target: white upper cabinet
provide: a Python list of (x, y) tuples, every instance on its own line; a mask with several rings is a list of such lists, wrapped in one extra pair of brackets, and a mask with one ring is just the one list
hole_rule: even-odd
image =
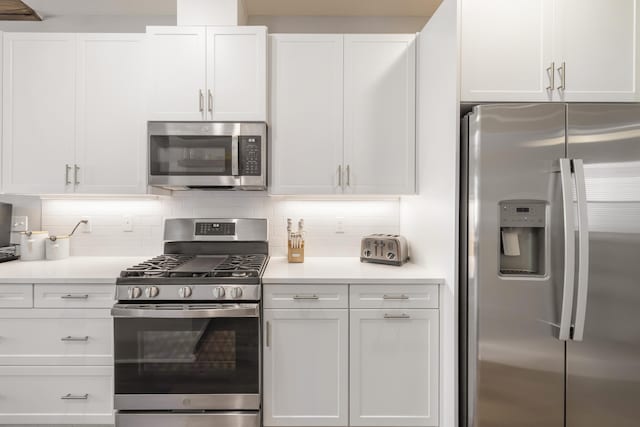
[(217, 121), (266, 121), (266, 79), (267, 73), (266, 68), (267, 60), (266, 56), (267, 32), (266, 27), (207, 27), (207, 119)]
[(146, 184), (145, 153), (146, 130), (145, 111), (145, 61), (144, 34), (79, 34), (77, 46), (77, 74), (76, 133), (77, 137), (75, 165), (78, 169), (75, 177), (76, 192), (89, 193), (107, 193), (120, 194), (144, 192)]
[(196, 26), (174, 27), (152, 27), (147, 27), (149, 50), (148, 74), (150, 79), (149, 107), (148, 120), (177, 120), (194, 121), (205, 120), (228, 121), (266, 121), (266, 27), (200, 27)]
[(206, 63), (206, 32), (204, 27), (147, 27), (149, 58), (147, 75), (149, 80), (148, 119), (162, 121), (172, 120), (179, 121), (196, 121), (205, 119)]
[(271, 193), (277, 194), (410, 194), (415, 192), (415, 35), (282, 35), (272, 36), (271, 64), (272, 68), (271, 88), (272, 140), (273, 159)]
[(342, 192), (341, 175), (343, 156), (343, 35), (309, 34), (280, 34), (270, 36), (271, 46), (271, 138), (272, 160), (271, 192), (275, 194), (329, 194)]
[(620, 102), (640, 100), (639, 45), (637, 36), (640, 13), (639, 0), (462, 0), (461, 100), (474, 102), (491, 101), (541, 101)]
[(4, 191), (11, 193), (62, 193), (73, 191), (73, 174), (75, 139), (75, 34), (4, 33), (3, 48), (3, 74), (2, 169)]
[(463, 0), (462, 4), (461, 80), (461, 100), (466, 101), (550, 101), (553, 93), (549, 88), (553, 72), (550, 67), (553, 61), (552, 48), (553, 6), (554, 0)]
[(415, 192), (415, 51), (415, 35), (345, 35), (344, 139), (345, 192), (357, 194), (408, 194)]

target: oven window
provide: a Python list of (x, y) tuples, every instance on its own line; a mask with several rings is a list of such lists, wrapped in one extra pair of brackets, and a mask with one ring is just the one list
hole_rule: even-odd
[(171, 319), (115, 318), (115, 393), (120, 394), (251, 394), (259, 392), (259, 318)]
[(214, 175), (230, 176), (232, 173), (231, 136), (180, 136), (150, 135), (150, 174), (155, 175), (177, 175), (181, 176)]

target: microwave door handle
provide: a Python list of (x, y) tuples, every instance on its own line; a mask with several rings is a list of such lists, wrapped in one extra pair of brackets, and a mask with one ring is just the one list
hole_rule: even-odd
[(232, 176), (239, 176), (239, 150), (238, 135), (232, 136), (231, 151), (231, 172)]
[(586, 190), (583, 161), (580, 159), (574, 159), (573, 161), (576, 191), (576, 198), (578, 209), (578, 276), (577, 281), (578, 285), (576, 303), (576, 311), (574, 327), (572, 338), (575, 341), (582, 341), (584, 332), (586, 313), (588, 289), (589, 267), (589, 233)]
[(564, 341), (570, 340), (570, 338), (574, 291), (575, 248), (575, 230), (573, 200), (571, 160), (564, 158), (560, 160), (561, 183), (563, 210), (564, 236), (564, 269), (562, 301), (558, 339)]

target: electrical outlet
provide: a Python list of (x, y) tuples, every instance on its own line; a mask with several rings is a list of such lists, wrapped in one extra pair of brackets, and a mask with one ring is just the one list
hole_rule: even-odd
[(126, 232), (132, 232), (133, 230), (133, 223), (132, 216), (130, 215), (124, 215), (122, 224), (123, 226), (123, 231)]
[(83, 224), (79, 227), (81, 228), (81, 232), (86, 233), (91, 233), (92, 231), (92, 225), (91, 218), (88, 216), (83, 216), (79, 219), (84, 220), (88, 221), (87, 222), (86, 224)]
[(335, 233), (338, 234), (343, 234), (345, 233), (344, 226), (344, 217), (336, 217), (335, 229)]
[(11, 231), (14, 232), (24, 232), (28, 231), (28, 216), (12, 216), (12, 224)]

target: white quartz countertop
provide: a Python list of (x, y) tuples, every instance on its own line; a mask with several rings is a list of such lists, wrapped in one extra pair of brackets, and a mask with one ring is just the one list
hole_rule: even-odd
[(387, 265), (367, 263), (361, 263), (358, 257), (306, 257), (304, 263), (288, 263), (287, 257), (271, 257), (263, 278), (263, 283), (268, 284), (384, 284), (443, 284), (442, 279), (431, 276), (426, 268), (411, 263), (407, 263), (400, 267)]
[(87, 284), (98, 283), (114, 283), (122, 270), (148, 259), (150, 257), (88, 257), (74, 256), (61, 260), (25, 261), (18, 260), (0, 263), (0, 283), (8, 284), (51, 283), (83, 283)]

